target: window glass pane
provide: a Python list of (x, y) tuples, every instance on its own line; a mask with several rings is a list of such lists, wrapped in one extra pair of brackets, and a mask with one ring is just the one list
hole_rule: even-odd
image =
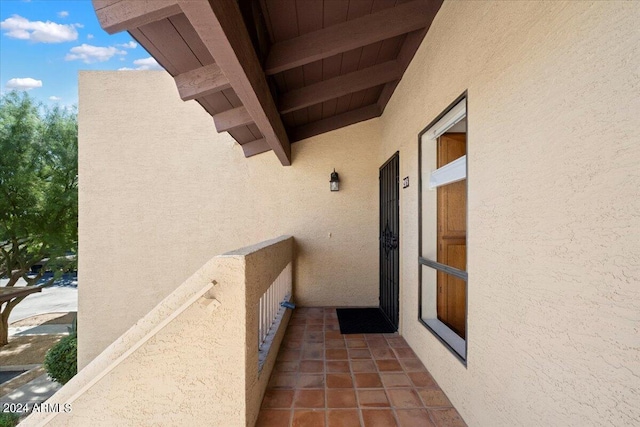
[[(459, 269), (466, 270), (466, 179), (438, 187), (437, 191), (437, 261)], [(437, 166), (442, 167), (466, 155), (466, 133), (462, 132), (445, 133), (437, 139)]]
[(422, 265), (422, 316), (423, 320), (436, 318), (453, 330), (460, 338), (464, 339), (466, 335), (466, 281), (453, 275)]
[(455, 351), (463, 358), (465, 358), (466, 322), (466, 282), (457, 277), (423, 265), (422, 270), (422, 286), (421, 319), (435, 332)]
[(421, 162), (422, 198), (421, 202), (422, 224), (422, 241), (421, 256), (433, 260), (437, 260), (437, 223), (436, 219), (437, 213), (437, 193), (436, 189), (430, 190), (428, 186), (430, 175), (433, 170), (437, 169), (437, 145), (435, 141), (429, 139), (423, 134), (421, 141)]
[[(467, 119), (462, 109), (453, 115), (454, 108), (435, 124), (440, 125), (440, 130), (428, 129), (421, 137), (420, 143), (421, 191), (420, 219), (421, 231), (421, 242), (420, 255), (429, 265), (420, 264), (421, 274), (421, 288), (420, 316), (422, 322), (464, 360), (466, 356), (467, 285), (466, 275), (467, 265), (467, 160)], [(452, 119), (454, 115), (462, 118), (457, 122)], [(465, 104), (464, 100), (457, 104), (458, 109)], [(443, 121), (447, 121), (446, 130)]]
[(466, 100), (463, 99), (456, 105), (447, 112), (447, 114), (431, 127), (425, 134), (426, 137), (432, 140), (436, 139), (445, 132), (451, 132), (456, 126), (459, 123), (466, 117)]

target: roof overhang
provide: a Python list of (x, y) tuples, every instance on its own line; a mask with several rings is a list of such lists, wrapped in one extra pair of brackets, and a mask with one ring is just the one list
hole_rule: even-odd
[(441, 5), (443, 0), (312, 0), (92, 0), (101, 25), (109, 34), (127, 30), (174, 78), (182, 100), (196, 100), (212, 115), (217, 132), (228, 131), (242, 147), (246, 157), (272, 150), (283, 165), (291, 165), (290, 143), (381, 115), (385, 107)]

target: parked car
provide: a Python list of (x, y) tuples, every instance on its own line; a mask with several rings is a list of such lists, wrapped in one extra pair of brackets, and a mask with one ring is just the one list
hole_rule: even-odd
[[(30, 267), (30, 272), (36, 274), (49, 262), (50, 258), (45, 258)], [(71, 253), (67, 253), (64, 257), (59, 257), (58, 260), (65, 259), (68, 261), (75, 261), (77, 257), (76, 254)], [(75, 265), (74, 268), (69, 269), (65, 272), (75, 271)], [(48, 266), (46, 271), (52, 271)]]

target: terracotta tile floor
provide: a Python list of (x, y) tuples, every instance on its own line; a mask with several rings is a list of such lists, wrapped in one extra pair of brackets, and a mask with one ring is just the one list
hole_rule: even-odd
[(293, 313), (262, 403), (262, 407), (256, 426), (331, 426), (401, 426), (416, 427), (427, 426), (450, 427), (466, 426), (459, 414), (403, 338), (396, 334), (340, 335), (335, 308), (298, 308)]

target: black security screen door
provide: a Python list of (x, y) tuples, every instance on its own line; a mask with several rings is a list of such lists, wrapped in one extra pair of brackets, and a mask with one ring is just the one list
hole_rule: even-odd
[(380, 308), (387, 317), (397, 331), (399, 323), (399, 155), (397, 151), (380, 169), (379, 175), (380, 189), (380, 244), (379, 248), (380, 288)]

